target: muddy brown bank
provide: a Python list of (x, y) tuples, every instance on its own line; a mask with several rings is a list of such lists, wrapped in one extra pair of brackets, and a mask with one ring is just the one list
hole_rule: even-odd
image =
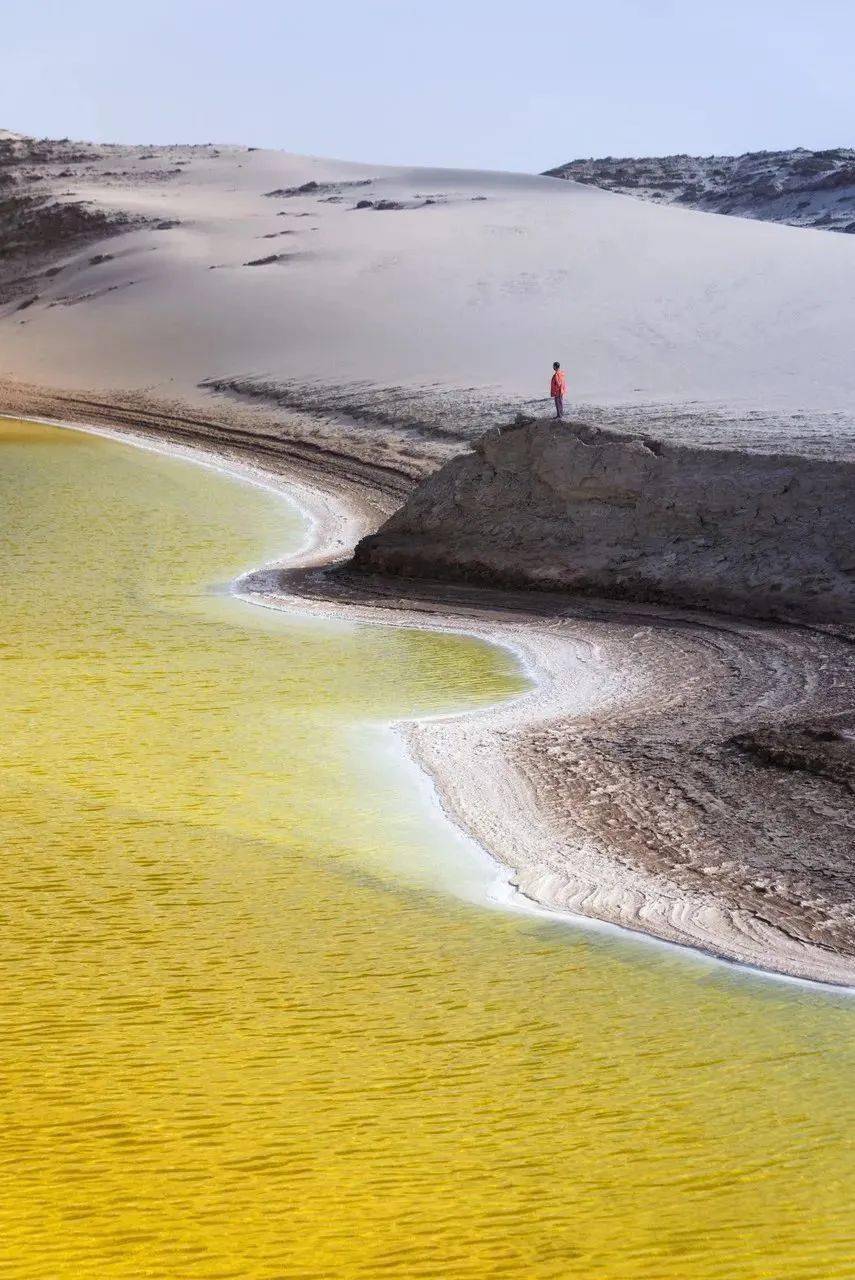
[[(434, 776), (447, 811), (513, 872), (519, 890), (545, 905), (620, 925), (768, 970), (845, 985), (855, 982), (855, 886), (850, 854), (854, 844), (852, 627), (850, 621), (797, 620), (798, 600), (790, 597), (788, 622), (767, 620), (707, 611), (639, 599), (616, 601), (588, 595), (482, 584), (467, 568), (449, 578), (440, 540), (435, 565), (422, 555), (417, 578), (397, 576), (363, 544), (355, 565), (349, 557), (360, 534), (378, 549), (377, 527), (392, 514), (391, 533), (446, 480), (432, 479), (394, 514), (436, 460), (429, 449), (395, 468), (393, 431), (381, 466), (372, 467), (372, 448), (352, 424), (326, 416), (319, 432), (310, 418), (232, 399), (213, 402), (210, 409), (131, 396), (52, 392), (8, 384), (2, 387), (2, 410), (109, 425), (251, 466), (318, 499), (316, 512), (336, 513), (303, 563), (248, 576), (241, 589), (274, 603), (396, 623), (417, 623), (473, 631), (517, 648), (537, 676), (537, 687), (527, 698), (485, 714), (408, 730), (410, 748)], [(515, 432), (496, 433), (449, 466), (469, 469)], [(851, 518), (851, 495), (843, 482), (843, 518)], [(529, 436), (547, 428), (527, 424)]]

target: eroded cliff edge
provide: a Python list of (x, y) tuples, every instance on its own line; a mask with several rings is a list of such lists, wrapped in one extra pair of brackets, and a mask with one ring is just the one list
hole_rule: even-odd
[[(520, 420), (483, 436), (471, 454), (455, 457), (420, 485), (396, 514), (357, 547), (354, 578), (370, 590), (404, 594), (408, 577), (421, 577), (423, 593), (449, 592), (442, 579), (471, 580), (457, 595), (493, 601), (497, 619), (513, 608), (541, 617), (537, 643), (578, 645), (545, 669), (547, 693), (525, 722), (501, 730), (501, 749), (513, 767), (514, 803), (525, 818), (479, 837), (514, 869), (516, 885), (540, 902), (782, 972), (851, 985), (855, 952), (855, 771), (855, 555), (855, 467), (853, 463), (672, 445), (565, 422)], [(502, 774), (487, 742), (476, 742), (455, 757), (459, 774), (476, 773), (472, 795)], [(609, 676), (613, 687), (593, 713), (585, 698), (586, 681)], [(484, 590), (485, 582), (522, 591)]]
[(452, 459), (421, 484), (397, 513), (356, 548), (354, 566), (378, 572), (537, 588), (705, 609), (764, 618), (799, 619), (847, 625), (855, 622), (855, 463), (670, 445), (566, 421), (521, 419), (486, 433), (469, 453)]

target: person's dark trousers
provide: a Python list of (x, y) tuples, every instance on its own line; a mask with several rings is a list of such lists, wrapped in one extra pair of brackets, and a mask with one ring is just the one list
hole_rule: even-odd
[(563, 395), (558, 395), (553, 397), (556, 411), (556, 417), (561, 419), (564, 415)]

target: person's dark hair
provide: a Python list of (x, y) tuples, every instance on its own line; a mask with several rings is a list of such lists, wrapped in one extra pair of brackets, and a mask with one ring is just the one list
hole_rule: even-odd
[(554, 361), (556, 362), (553, 362), (553, 369), (557, 371), (560, 367), (560, 363), (558, 361)]

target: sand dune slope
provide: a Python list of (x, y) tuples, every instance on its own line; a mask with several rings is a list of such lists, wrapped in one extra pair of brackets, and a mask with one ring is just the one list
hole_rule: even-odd
[(784, 438), (790, 448), (837, 456), (852, 449), (855, 374), (850, 341), (855, 322), (855, 239), (641, 204), (632, 199), (547, 177), (348, 164), (243, 148), (99, 148), (71, 143), (53, 153), (41, 143), (36, 160), (16, 176), (65, 202), (86, 201), (85, 208), (142, 220), (145, 224), (69, 252), (54, 248), (48, 273), (0, 308), (0, 376), (59, 387), (138, 390), (193, 399), (205, 379), (298, 387), (321, 410), (331, 388), (357, 387), (350, 399), (365, 404), (394, 387), (417, 422), (437, 416), (432, 406), (476, 405), (479, 428), (492, 408), (543, 400), (553, 357), (568, 366), (573, 405), (712, 442), (726, 438), (765, 448)]

